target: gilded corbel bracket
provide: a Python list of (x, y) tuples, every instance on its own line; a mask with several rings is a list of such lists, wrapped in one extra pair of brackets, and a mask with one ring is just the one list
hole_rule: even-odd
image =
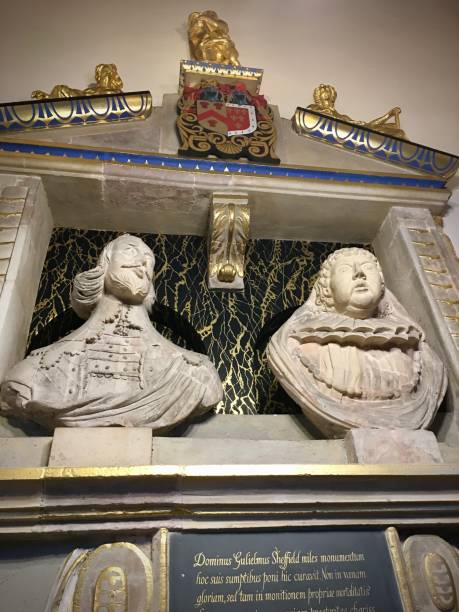
[(214, 193), (211, 201), (208, 240), (208, 288), (214, 289), (242, 290), (244, 286), (244, 272), (246, 247), (249, 235), (250, 219), (250, 211), (248, 203), (248, 194)]

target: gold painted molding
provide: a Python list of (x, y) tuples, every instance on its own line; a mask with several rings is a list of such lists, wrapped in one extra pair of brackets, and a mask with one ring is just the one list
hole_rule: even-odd
[(405, 563), (397, 530), (393, 527), (389, 527), (385, 532), (386, 539), (395, 575), (404, 612), (415, 612), (407, 575)]
[(377, 464), (373, 465), (311, 464), (221, 465), (176, 465), (117, 467), (45, 467), (19, 468), (0, 468), (0, 481), (31, 481), (65, 479), (98, 479), (117, 478), (121, 479), (144, 478), (162, 479), (160, 478), (219, 479), (236, 478), (285, 477), (304, 478), (308, 477), (321, 478), (347, 477), (357, 479), (364, 477), (407, 477), (437, 476), (442, 477), (459, 476), (459, 464)]

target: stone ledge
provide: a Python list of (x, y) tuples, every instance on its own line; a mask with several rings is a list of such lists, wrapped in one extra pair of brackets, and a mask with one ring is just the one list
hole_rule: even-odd
[(423, 430), (383, 429), (360, 429), (349, 430), (344, 441), (349, 462), (363, 464), (391, 464), (420, 463), (424, 464), (435, 463), (443, 463), (438, 443), (435, 436), (431, 431)]
[(49, 467), (97, 467), (151, 465), (152, 430), (148, 428), (105, 428), (57, 428), (54, 433), (49, 462)]
[(44, 467), (48, 466), (51, 444), (54, 438), (50, 437), (35, 437), (31, 438), (22, 437), (18, 438), (0, 438), (0, 468), (40, 467)]
[(230, 444), (228, 439), (153, 438), (153, 446), (152, 461), (153, 465), (232, 465), (239, 464), (258, 465), (281, 464), (343, 464), (347, 463), (343, 440), (307, 440), (303, 441), (257, 440), (255, 445), (252, 440), (233, 439)]

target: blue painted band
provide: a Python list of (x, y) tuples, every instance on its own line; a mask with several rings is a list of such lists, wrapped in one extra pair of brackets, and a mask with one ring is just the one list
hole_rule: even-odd
[(398, 176), (379, 174), (372, 175), (355, 172), (350, 172), (312, 168), (298, 168), (286, 166), (276, 166), (230, 161), (206, 159), (196, 159), (168, 156), (155, 153), (139, 153), (77, 148), (47, 144), (34, 144), (9, 141), (0, 141), (0, 151), (7, 153), (16, 153), (76, 159), (97, 160), (121, 164), (146, 166), (176, 170), (187, 170), (191, 172), (242, 174), (255, 176), (343, 182), (378, 185), (387, 185), (428, 189), (440, 189), (444, 187), (446, 181), (439, 179), (409, 176)]

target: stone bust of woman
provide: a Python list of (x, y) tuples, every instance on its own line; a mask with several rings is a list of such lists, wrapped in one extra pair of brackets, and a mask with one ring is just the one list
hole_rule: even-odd
[(151, 427), (155, 431), (167, 429), (194, 415), (207, 411), (222, 399), (222, 387), (215, 368), (206, 356), (178, 347), (163, 337), (152, 325), (148, 315), (156, 296), (153, 284), (154, 254), (142, 240), (134, 236), (122, 235), (106, 245), (101, 253), (97, 266), (76, 276), (71, 297), (73, 309), (83, 318), (88, 319), (81, 327), (53, 344), (35, 351), (11, 369), (1, 387), (1, 401), (4, 414), (37, 422), (45, 426), (106, 426), (111, 425)]
[(430, 425), (446, 391), (446, 378), (444, 366), (432, 349), (426, 344), (424, 333), (385, 286), (383, 275), (377, 259), (370, 252), (360, 248), (345, 248), (334, 252), (324, 263), (308, 300), (272, 337), (267, 350), (269, 364), (276, 377), (287, 392), (299, 405), (312, 422), (328, 437), (341, 437), (348, 429), (360, 427), (381, 428), (423, 429)]

